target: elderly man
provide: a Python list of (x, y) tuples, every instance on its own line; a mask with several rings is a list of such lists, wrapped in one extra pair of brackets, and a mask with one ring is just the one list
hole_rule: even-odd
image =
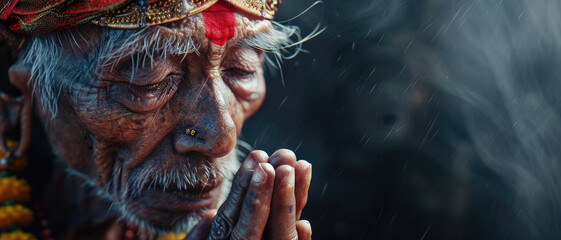
[[(47, 239), (152, 239), (166, 237), (165, 233), (187, 233), (187, 239), (311, 239), (311, 228), (308, 222), (300, 219), (311, 177), (311, 165), (304, 160), (297, 161), (294, 153), (288, 150), (279, 150), (269, 156), (263, 151), (252, 151), (240, 166), (236, 154), (236, 143), (243, 124), (262, 104), (265, 94), (263, 65), (266, 52), (280, 58), (284, 49), (294, 45), (290, 38), (298, 28), (282, 26), (271, 21), (278, 7), (277, 0), (137, 0), (78, 1), (66, 0), (9, 0), (0, 2), (0, 16), (3, 37), (16, 59), (8, 72), (10, 83), (21, 91), (22, 97), (2, 95), (0, 123), (1, 147), (7, 156), (2, 161), (3, 176), (16, 175), (13, 166), (24, 157), (26, 149), (41, 144), (41, 139), (30, 139), (32, 116), (37, 116), (43, 124), (44, 131), (54, 155), (52, 172), (40, 186), (32, 186), (37, 204), (29, 208), (36, 211), (37, 235)], [(14, 220), (13, 224), (1, 231), (8, 237), (11, 231), (31, 229)], [(14, 128), (19, 128), (19, 146), (11, 146), (9, 138), (14, 138)], [(34, 159), (28, 157), (29, 169), (33, 169)], [(15, 204), (6, 198), (6, 206)]]

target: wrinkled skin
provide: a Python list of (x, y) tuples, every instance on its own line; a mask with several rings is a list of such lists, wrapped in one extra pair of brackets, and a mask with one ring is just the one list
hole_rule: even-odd
[[(200, 45), (199, 54), (189, 54), (186, 58), (170, 55), (155, 59), (155, 65), (138, 67), (135, 79), (129, 83), (127, 59), (120, 59), (115, 67), (93, 75), (91, 79), (73, 84), (70, 90), (62, 94), (59, 104), (59, 112), (54, 118), (38, 105), (50, 143), (56, 155), (94, 186), (104, 190), (105, 196), (121, 207), (129, 220), (163, 231), (171, 230), (189, 218), (201, 218), (200, 222), (188, 235), (186, 239), (311, 239), (311, 226), (307, 221), (299, 219), (306, 201), (311, 175), (311, 165), (304, 160), (297, 161), (295, 154), (288, 150), (279, 150), (269, 157), (264, 151), (253, 151), (243, 162), (232, 181), (231, 191), (224, 203), (220, 206), (229, 185), (221, 172), (235, 171), (231, 166), (236, 166), (235, 145), (243, 124), (262, 104), (265, 94), (265, 84), (263, 70), (264, 55), (261, 51), (239, 44), (240, 39), (270, 28), (270, 22), (251, 20), (237, 16), (236, 36), (222, 47), (209, 42), (204, 36), (200, 18), (173, 25), (173, 29), (190, 36)], [(20, 77), (11, 82), (28, 81), (25, 67), (13, 68), (11, 75)], [(174, 173), (190, 175), (189, 180), (173, 180)], [(157, 176), (166, 176), (169, 182), (160, 181), (150, 185)], [(32, 80), (30, 85), (19, 84), (25, 93), (34, 85)], [(108, 228), (106, 238), (117, 232), (116, 228)], [(95, 39), (97, 33), (92, 30), (83, 34)], [(185, 134), (186, 129), (196, 129), (196, 136)], [(41, 92), (34, 97), (38, 103)], [(137, 179), (149, 179), (143, 182)]]

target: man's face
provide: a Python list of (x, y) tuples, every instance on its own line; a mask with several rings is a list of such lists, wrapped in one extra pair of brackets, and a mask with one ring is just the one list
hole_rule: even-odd
[[(271, 28), (270, 22), (251, 20), (236, 14), (236, 35), (223, 46), (216, 45), (206, 39), (203, 18), (198, 14), (182, 21), (148, 30), (129, 47), (118, 46), (120, 53), (97, 57), (96, 61), (103, 61), (102, 71), (95, 71), (80, 81), (75, 81), (61, 97), (58, 115), (53, 119), (43, 110), (45, 126), (55, 153), (77, 173), (99, 188), (104, 195), (130, 220), (160, 229), (169, 230), (200, 214), (203, 210), (216, 207), (224, 197), (231, 175), (237, 168), (234, 147), (244, 121), (259, 108), (266, 93), (262, 66), (264, 58), (262, 52), (243, 44), (241, 40)], [(165, 50), (158, 52), (159, 47), (176, 44), (165, 39), (192, 39), (193, 52), (186, 54)], [(81, 34), (92, 39), (100, 39), (101, 31), (85, 27)], [(100, 41), (97, 46), (87, 46), (85, 51), (97, 51), (104, 42)], [(186, 129), (195, 129), (196, 135), (187, 134)], [(80, 62), (81, 54), (75, 54), (76, 61)], [(146, 54), (145, 49), (151, 49), (151, 53)]]

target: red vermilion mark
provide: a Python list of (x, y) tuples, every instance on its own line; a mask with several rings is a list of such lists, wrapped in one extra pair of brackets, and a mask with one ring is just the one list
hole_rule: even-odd
[(234, 8), (232, 5), (228, 4), (223, 1), (219, 1), (202, 12), (205, 25), (205, 36), (213, 43), (217, 45), (222, 46), (230, 39), (234, 36), (235, 32), (235, 24)]

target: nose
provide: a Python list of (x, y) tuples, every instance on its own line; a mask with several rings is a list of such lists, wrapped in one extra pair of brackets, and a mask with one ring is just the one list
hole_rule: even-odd
[[(189, 103), (182, 105), (186, 108), (181, 110), (181, 114), (185, 116), (184, 123), (179, 124), (175, 134), (174, 147), (178, 153), (200, 152), (212, 158), (216, 158), (224, 156), (232, 151), (235, 146), (237, 137), (236, 125), (230, 113), (232, 109), (235, 99), (225, 84), (221, 79), (209, 79), (198, 88), (187, 90), (185, 101)], [(192, 129), (196, 131), (194, 135), (186, 133), (186, 129)]]

